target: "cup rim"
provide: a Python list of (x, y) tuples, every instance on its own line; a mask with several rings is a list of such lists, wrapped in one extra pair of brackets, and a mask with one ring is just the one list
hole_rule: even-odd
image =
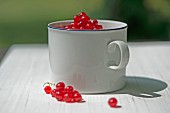
[(120, 26), (118, 27), (110, 28), (99, 30), (81, 30), (77, 29), (79, 30), (72, 29), (68, 29), (70, 30), (66, 29), (57, 27), (53, 27), (52, 24), (58, 24), (62, 23), (60, 24), (64, 23), (68, 23), (66, 24), (73, 22), (73, 20), (63, 20), (61, 21), (57, 21), (49, 23), (47, 27), (49, 29), (57, 30), (70, 31), (106, 31), (119, 30), (127, 28), (129, 26), (125, 23), (120, 21), (108, 20), (98, 20), (99, 24), (100, 23), (106, 22), (104, 23), (108, 22), (111, 23), (120, 24)]

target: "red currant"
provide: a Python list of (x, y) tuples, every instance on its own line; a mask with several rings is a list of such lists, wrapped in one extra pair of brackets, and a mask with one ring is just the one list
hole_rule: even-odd
[(64, 94), (66, 94), (62, 91), (56, 91), (55, 96), (55, 98), (59, 101), (63, 101), (64, 97)]
[(116, 107), (117, 106), (117, 102), (118, 102), (116, 98), (112, 97), (114, 98), (110, 98), (108, 101), (109, 106), (112, 107)]
[(78, 24), (79, 27), (81, 28), (82, 26), (84, 29), (87, 23), (87, 21), (81, 20), (80, 21)]
[(72, 92), (73, 90), (73, 86), (68, 86), (65, 88), (65, 92)]
[(91, 19), (86, 15), (83, 15), (81, 18), (81, 20), (88, 21)]
[(65, 88), (65, 86), (64, 82), (60, 82), (56, 84), (56, 90), (61, 90), (62, 92)]
[(55, 89), (54, 88), (51, 92), (52, 97), (55, 97), (56, 93), (57, 90)]
[(71, 23), (72, 27), (72, 29), (79, 29), (80, 28), (78, 24), (79, 23)]
[(92, 21), (93, 25), (97, 25), (98, 23), (97, 19), (93, 19)]
[(80, 93), (79, 92), (75, 92), (77, 93), (74, 93), (74, 98), (75, 102), (81, 102), (82, 101), (82, 97)]
[(93, 23), (89, 22), (86, 24), (86, 29), (93, 29)]
[(74, 102), (74, 96), (72, 92), (68, 92), (64, 94), (64, 101), (69, 103)]
[(95, 25), (94, 29), (96, 30), (100, 30), (103, 29), (102, 25)]
[(51, 94), (52, 88), (49, 86), (45, 86), (44, 90), (46, 93), (47, 94)]
[(78, 15), (75, 15), (74, 18), (74, 23), (79, 23), (81, 19), (82, 18)]
[(86, 13), (84, 12), (82, 12), (78, 15), (82, 16), (86, 16)]

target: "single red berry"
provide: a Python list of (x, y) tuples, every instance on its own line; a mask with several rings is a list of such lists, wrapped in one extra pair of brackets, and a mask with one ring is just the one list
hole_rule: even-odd
[(72, 92), (74, 88), (72, 87), (74, 86), (67, 86), (64, 91), (67, 92)]
[(89, 22), (86, 24), (86, 29), (93, 29), (94, 25), (93, 27), (93, 23)]
[(59, 101), (63, 101), (64, 97), (64, 94), (66, 94), (62, 91), (56, 91), (55, 96), (55, 98)]
[(82, 97), (80, 93), (76, 92), (78, 93), (74, 93), (74, 98), (75, 102), (81, 102), (82, 101)]
[(110, 98), (108, 101), (109, 106), (112, 107), (116, 107), (117, 106), (117, 102), (118, 102), (116, 98), (112, 97), (114, 98)]
[(79, 23), (81, 19), (82, 18), (78, 15), (75, 15), (73, 19), (74, 19), (74, 23)]
[(85, 28), (85, 27), (87, 23), (87, 21), (81, 20), (80, 21), (78, 24), (79, 27), (82, 28), (80, 27), (84, 28)]
[(72, 27), (72, 29), (79, 29), (80, 28), (78, 24), (79, 23), (71, 23)]
[(64, 101), (69, 103), (70, 102), (74, 102), (74, 96), (72, 92), (68, 92), (64, 94)]
[(65, 88), (65, 83), (64, 82), (60, 82), (56, 84), (56, 90), (61, 90), (62, 92)]
[(90, 19), (87, 15), (83, 15), (81, 18), (81, 20), (83, 20), (85, 22), (89, 21)]
[(78, 15), (82, 16), (86, 15), (84, 16), (88, 15), (84, 12), (82, 12)]
[(56, 95), (56, 91), (58, 90), (54, 89), (51, 91), (52, 98), (53, 97), (57, 96)]
[(45, 86), (44, 90), (46, 93), (47, 94), (51, 94), (52, 88), (49, 86)]
[(98, 20), (97, 19), (93, 19), (92, 21), (93, 25), (97, 25), (98, 24)]
[(100, 30), (103, 29), (102, 25), (95, 25), (94, 29), (96, 30)]

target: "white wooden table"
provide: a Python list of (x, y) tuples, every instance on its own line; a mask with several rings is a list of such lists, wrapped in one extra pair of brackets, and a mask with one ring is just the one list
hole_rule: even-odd
[[(127, 78), (126, 76), (127, 83), (124, 89), (114, 92), (105, 94), (87, 95), (83, 95), (83, 97), (86, 102), (84, 103), (73, 103), (75, 104), (62, 103), (57, 101), (49, 95), (46, 95), (43, 90), (43, 84), (48, 81), (49, 81), (50, 71), (48, 55), (48, 46), (45, 44), (21, 45), (15, 45), (11, 46), (2, 61), (0, 65), (0, 113), (115, 113), (170, 113), (170, 48), (170, 42), (155, 42), (137, 43), (129, 43), (130, 53), (131, 55), (129, 63), (127, 67)], [(107, 102), (110, 97), (116, 97), (118, 100), (118, 105), (122, 107), (119, 108), (110, 108), (107, 103)]]

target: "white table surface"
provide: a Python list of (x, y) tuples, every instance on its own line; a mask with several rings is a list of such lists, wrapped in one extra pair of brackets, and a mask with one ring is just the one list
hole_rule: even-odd
[[(71, 104), (59, 102), (57, 101), (49, 95), (46, 95), (43, 90), (43, 84), (48, 81), (49, 81), (50, 71), (48, 55), (48, 46), (45, 44), (39, 44), (15, 45), (11, 46), (2, 61), (0, 65), (0, 113), (115, 113), (170, 113), (170, 48), (170, 42), (140, 42), (133, 42), (129, 43), (130, 53), (130, 60), (127, 66), (127, 72), (126, 77), (127, 83), (125, 87), (121, 90), (115, 92), (104, 94), (87, 95), (83, 95), (83, 97), (86, 102), (82, 103), (75, 103)], [(116, 97), (118, 100), (118, 105), (122, 107), (119, 108), (110, 108), (107, 103), (107, 102), (110, 97)]]

